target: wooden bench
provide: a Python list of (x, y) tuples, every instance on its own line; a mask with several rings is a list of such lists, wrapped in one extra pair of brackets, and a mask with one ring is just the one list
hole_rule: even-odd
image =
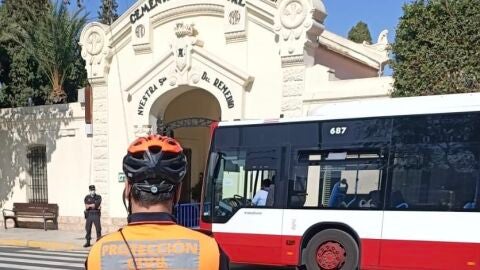
[(27, 203), (13, 203), (13, 209), (2, 209), (5, 230), (7, 227), (7, 220), (11, 219), (15, 222), (15, 227), (18, 227), (18, 218), (39, 218), (43, 219), (44, 226), (44, 230), (47, 231), (47, 221), (52, 221), (55, 225), (59, 225), (57, 220), (59, 208), (57, 204), (49, 204)]

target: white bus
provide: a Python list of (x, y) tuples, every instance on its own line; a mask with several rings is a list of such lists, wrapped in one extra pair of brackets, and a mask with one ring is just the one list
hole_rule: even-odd
[[(222, 122), (214, 129), (203, 191), (203, 202), (200, 227), (212, 233), (233, 262), (263, 265), (298, 266), (302, 269), (480, 269), (480, 121), (480, 93), (439, 96), (388, 99), (332, 104), (311, 112), (311, 116), (296, 120)], [(268, 194), (265, 203), (253, 204), (252, 200), (261, 188), (261, 182), (272, 184), (264, 189)]]

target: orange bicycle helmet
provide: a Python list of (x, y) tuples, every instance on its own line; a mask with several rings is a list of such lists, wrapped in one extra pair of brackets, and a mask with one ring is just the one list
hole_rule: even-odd
[(157, 135), (148, 135), (150, 136), (141, 137), (136, 140), (129, 146), (128, 151), (123, 160), (123, 170), (129, 182), (132, 183), (133, 187), (142, 191), (149, 192), (154, 194), (159, 193), (168, 193), (173, 192), (176, 186), (181, 183), (186, 173), (187, 162), (186, 157), (180, 144), (174, 139), (169, 137)]

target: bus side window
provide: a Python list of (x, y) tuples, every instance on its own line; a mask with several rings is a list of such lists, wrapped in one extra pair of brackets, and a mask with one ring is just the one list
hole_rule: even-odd
[(457, 143), (450, 143), (449, 147), (455, 150), (445, 150), (436, 144), (424, 145), (399, 145), (396, 150), (393, 168), (392, 187), (388, 208), (393, 210), (407, 208), (414, 210), (455, 211), (473, 211), (478, 210), (477, 205), (479, 190), (479, 169), (467, 162), (474, 160), (474, 150), (479, 144)]
[[(380, 202), (384, 196), (379, 192), (383, 173), (382, 158), (379, 154), (345, 153), (335, 154), (326, 153), (322, 155), (318, 154), (301, 154), (298, 162), (294, 169), (294, 177), (289, 184), (289, 206), (293, 208), (305, 207), (324, 208), (376, 209), (383, 207)], [(335, 157), (330, 159), (327, 157)]]

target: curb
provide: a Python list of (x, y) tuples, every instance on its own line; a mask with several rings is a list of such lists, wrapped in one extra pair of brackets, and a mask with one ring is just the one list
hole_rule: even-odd
[(79, 250), (82, 248), (72, 243), (57, 242), (43, 241), (28, 240), (6, 239), (1, 239), (0, 241), (0, 245), (9, 246), (25, 247), (45, 249), (48, 250), (60, 250), (64, 251), (71, 250)]

